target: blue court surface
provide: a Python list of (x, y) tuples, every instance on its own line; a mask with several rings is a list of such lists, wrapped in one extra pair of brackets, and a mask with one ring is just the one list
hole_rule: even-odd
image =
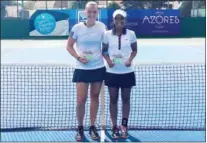
[[(203, 131), (165, 131), (157, 130), (155, 131), (151, 130), (147, 130), (145, 131), (129, 131), (129, 135), (128, 139), (124, 140), (126, 139), (113, 140), (110, 135), (111, 131), (106, 131), (105, 133), (105, 137), (104, 141), (107, 142), (205, 142), (205, 132)], [(75, 136), (76, 132), (74, 131), (31, 131), (27, 132), (13, 132), (1, 133), (1, 141), (8, 142), (16, 142), (14, 141), (21, 142), (25, 142), (23, 141), (30, 142), (34, 142), (32, 141), (39, 142), (75, 142)], [(85, 131), (85, 135), (86, 137), (84, 141), (85, 142), (96, 142), (92, 140), (91, 140), (87, 131)]]
[[(97, 126), (100, 128), (103, 123), (106, 127), (106, 131), (100, 131), (101, 138), (100, 142), (205, 142), (205, 79), (205, 38), (189, 38), (187, 39), (144, 39), (138, 40), (138, 54), (134, 61), (135, 65), (136, 83), (137, 86), (133, 88), (131, 98), (131, 107), (129, 123), (129, 137), (125, 140), (113, 140), (111, 137), (111, 123), (109, 111), (109, 98), (107, 89), (106, 87), (100, 99), (100, 113), (97, 117)], [(66, 49), (67, 40), (2, 40), (1, 59), (2, 64), (1, 79), (1, 128), (8, 129), (1, 132), (1, 142), (8, 142), (74, 142), (76, 132), (71, 128), (75, 128), (77, 124), (75, 113), (76, 93), (75, 85), (70, 82), (73, 74), (73, 67), (75, 63), (75, 59), (69, 55)], [(89, 102), (86, 103), (86, 115), (84, 121), (84, 125), (89, 126), (90, 119), (89, 108)], [(47, 128), (51, 130), (15, 130), (15, 128), (32, 128), (34, 127)], [(92, 142), (87, 131), (85, 131), (85, 142)], [(119, 109), (118, 118), (120, 125), (121, 113)], [(121, 109), (121, 103), (119, 98), (118, 108)]]

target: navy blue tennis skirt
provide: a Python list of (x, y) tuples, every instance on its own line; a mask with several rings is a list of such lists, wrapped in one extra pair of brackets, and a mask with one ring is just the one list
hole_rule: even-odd
[(95, 82), (102, 82), (105, 78), (106, 69), (107, 68), (103, 67), (102, 68), (90, 70), (79, 69), (75, 69), (73, 76), (73, 80), (71, 81), (76, 82), (92, 83)]
[(106, 72), (105, 81), (105, 85), (109, 87), (124, 88), (131, 88), (131, 87), (136, 85), (135, 73), (134, 72), (123, 74), (118, 74), (110, 73)]

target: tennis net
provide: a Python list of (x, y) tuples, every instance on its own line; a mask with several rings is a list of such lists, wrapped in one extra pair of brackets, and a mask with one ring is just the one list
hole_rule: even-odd
[[(200, 63), (184, 64), (178, 63), (176, 64), (141, 64), (135, 67), (136, 83), (136, 87), (133, 87), (131, 97), (131, 105), (130, 116), (128, 124), (130, 129), (153, 129), (200, 130), (205, 130), (205, 64)], [(75, 110), (76, 108), (76, 91), (75, 84), (71, 82), (74, 69), (67, 65), (48, 65), (8, 64), (1, 64), (1, 130), (14, 129), (76, 129), (77, 125)], [(107, 128), (112, 128), (109, 111), (109, 97), (107, 88), (105, 86), (103, 94), (99, 97), (105, 100), (100, 100), (99, 112), (97, 117), (96, 126), (99, 127), (103, 126)], [(90, 126), (90, 120), (89, 107), (90, 99), (88, 99), (86, 105), (86, 114), (84, 120), (84, 125), (86, 129)], [(120, 125), (122, 116), (121, 109), (121, 100), (119, 99), (118, 105), (119, 109), (118, 116), (118, 122)], [(105, 113), (105, 115), (101, 115), (101, 111)]]

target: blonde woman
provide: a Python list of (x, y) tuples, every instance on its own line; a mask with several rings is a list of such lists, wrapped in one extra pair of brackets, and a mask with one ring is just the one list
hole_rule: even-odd
[[(77, 92), (77, 101), (76, 114), (78, 122), (78, 128), (76, 138), (77, 141), (82, 141), (84, 134), (83, 127), (83, 123), (85, 112), (85, 105), (87, 97), (89, 86), (91, 87), (90, 94), (91, 98), (90, 109), (90, 118), (91, 126), (89, 132), (92, 139), (96, 140), (100, 138), (100, 137), (95, 126), (95, 122), (98, 109), (99, 101), (99, 95), (102, 84), (105, 74), (105, 68), (103, 58), (101, 51), (101, 44), (104, 33), (106, 28), (104, 24), (100, 22), (96, 21), (98, 14), (98, 6), (96, 2), (88, 2), (85, 7), (85, 11), (87, 18), (86, 22), (81, 22), (75, 25), (72, 29), (68, 40), (67, 49), (72, 56), (77, 59), (76, 67), (74, 73), (73, 80), (76, 84)], [(76, 42), (76, 49), (74, 49), (74, 45)]]

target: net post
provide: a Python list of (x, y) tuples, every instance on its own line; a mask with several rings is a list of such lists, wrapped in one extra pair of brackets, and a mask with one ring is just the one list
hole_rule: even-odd
[(105, 109), (104, 102), (105, 104), (104, 97), (105, 96), (104, 92), (105, 94), (104, 89), (105, 84), (104, 81), (103, 81), (101, 89), (101, 142), (104, 142), (105, 138)]

